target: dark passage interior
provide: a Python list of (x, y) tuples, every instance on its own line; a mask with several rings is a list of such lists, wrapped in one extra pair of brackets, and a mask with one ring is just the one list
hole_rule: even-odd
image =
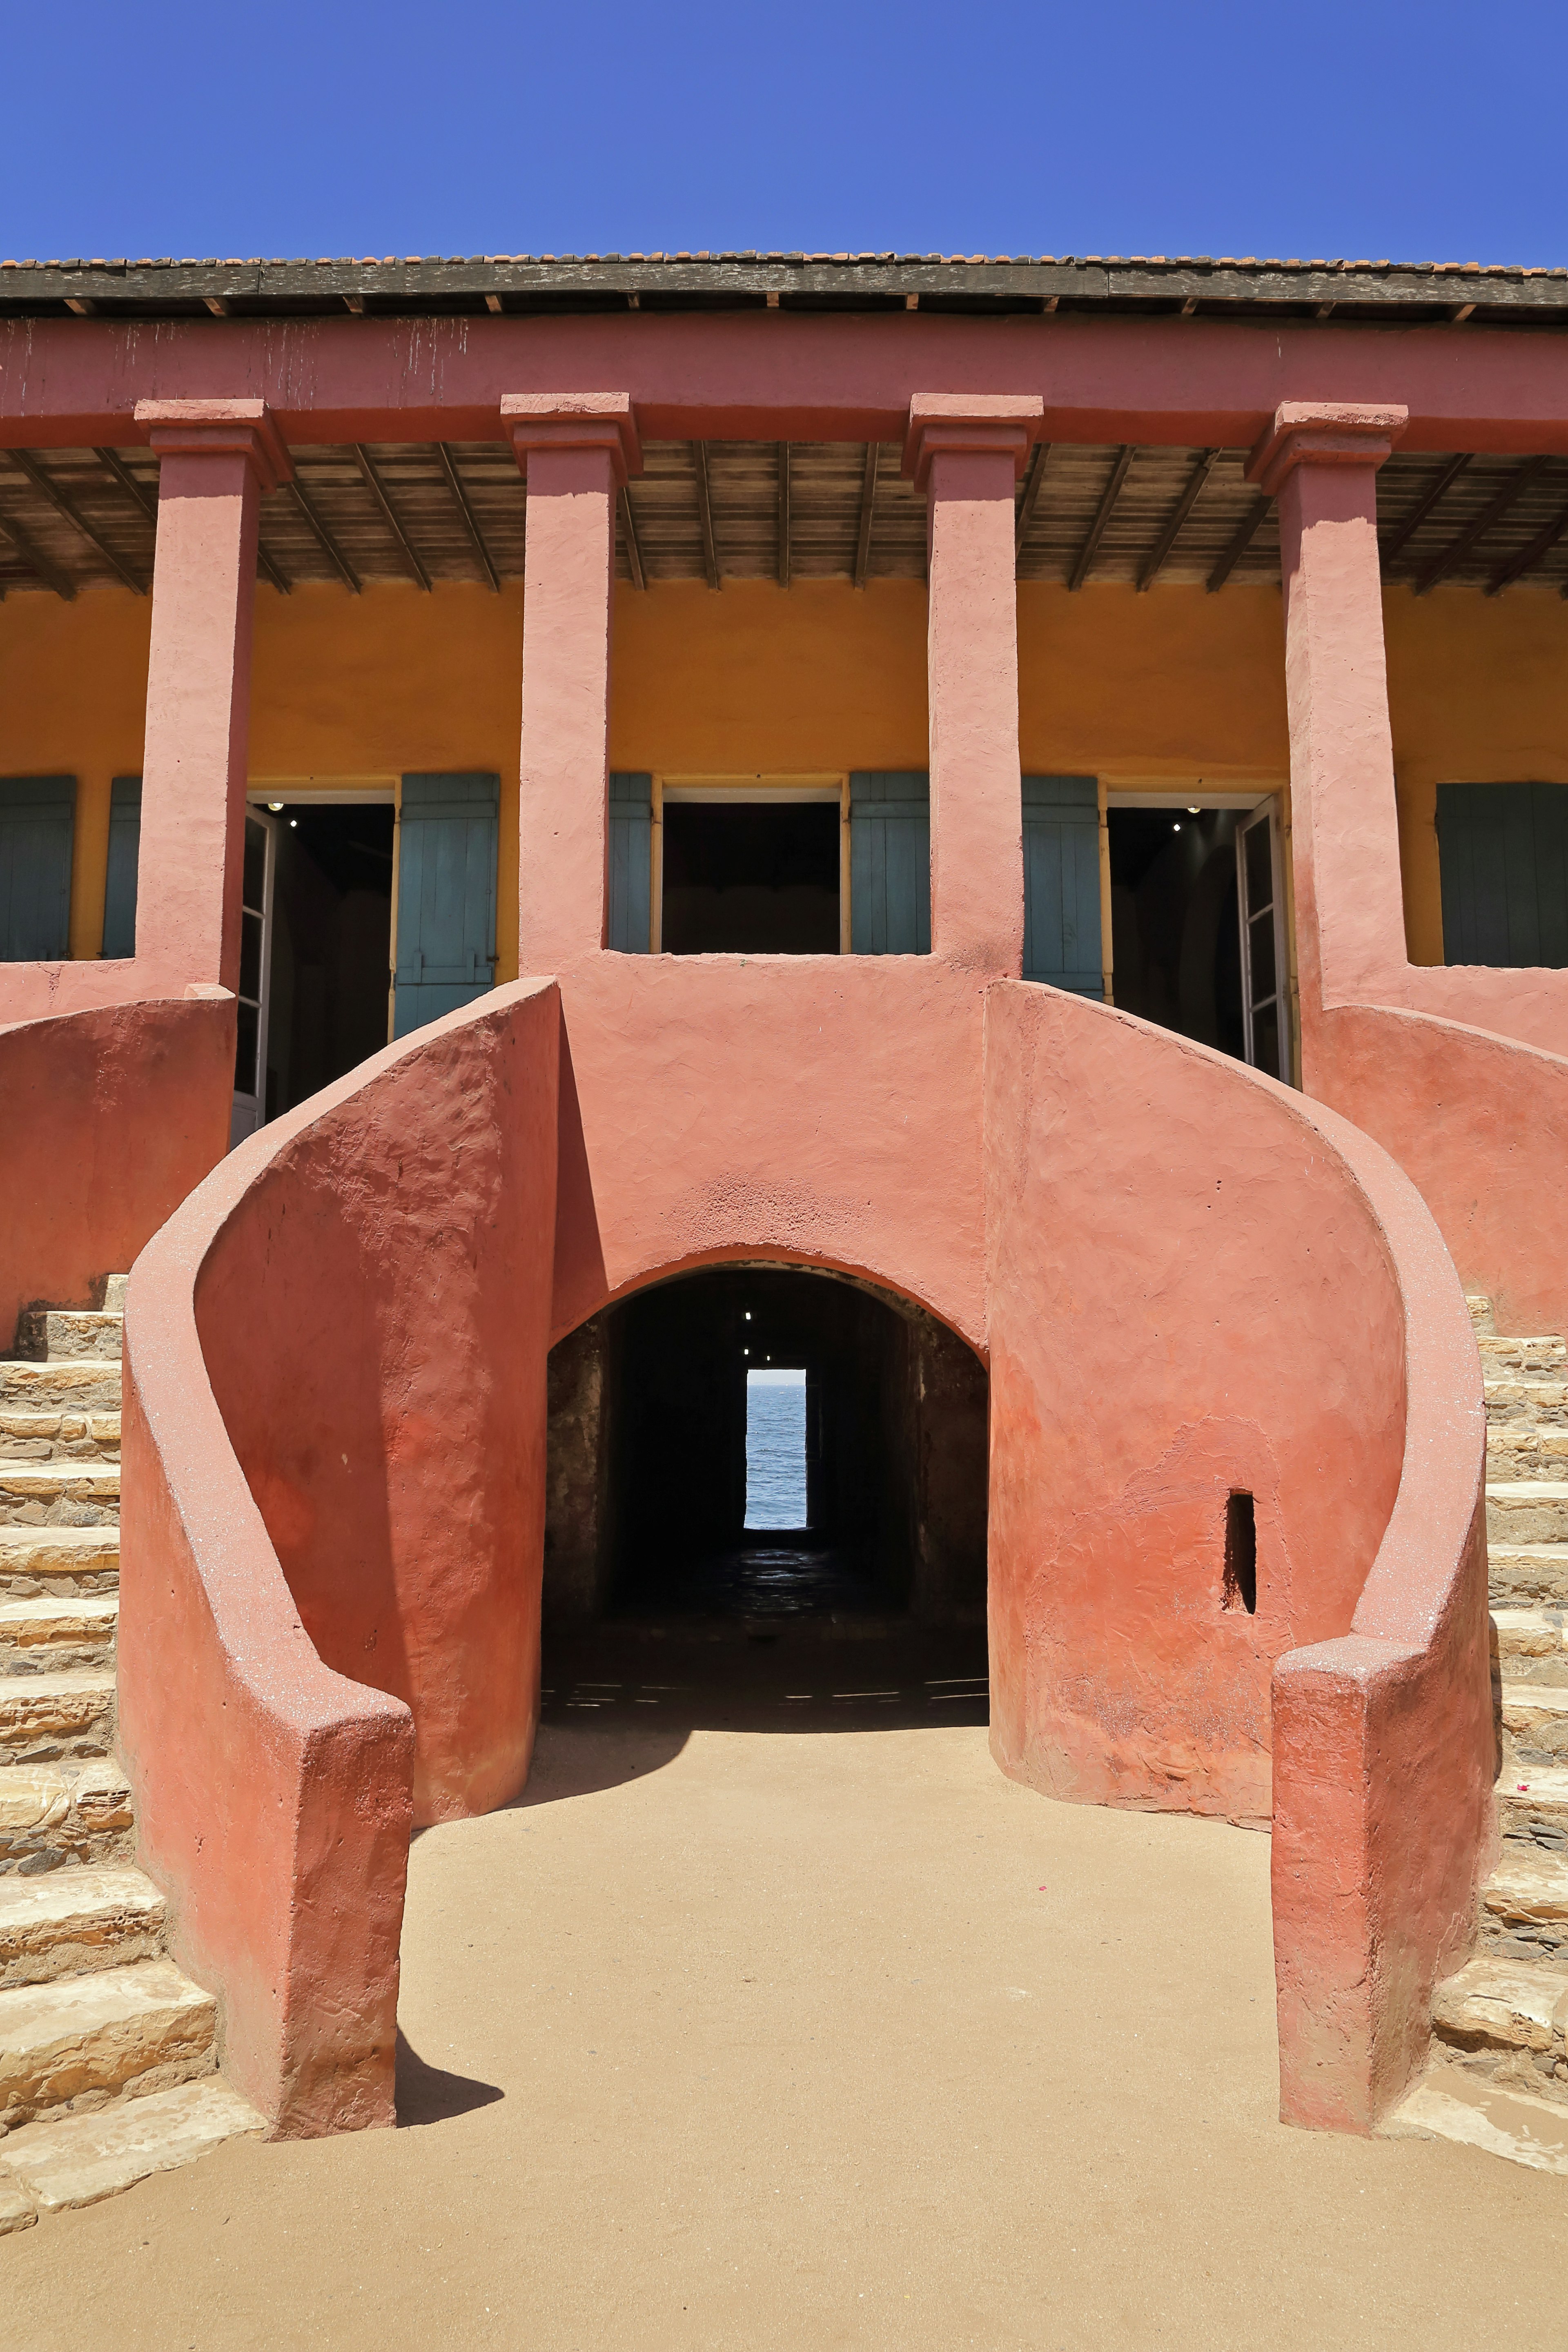
[[(984, 1611), (988, 1386), (984, 1367), (967, 1347), (921, 1309), (834, 1276), (752, 1268), (706, 1272), (666, 1282), (599, 1314), (551, 1353), (545, 1611), (553, 1623), (600, 1617), (729, 1616), (786, 1620), (819, 1615), (910, 1616), (927, 1623), (982, 1622)], [(746, 1529), (747, 1371), (770, 1362), (805, 1369), (805, 1526)]]
[(1108, 813), (1111, 893), (1113, 978), (1115, 1006), (1241, 1059), (1245, 1053), (1236, 847), (1237, 811), (1112, 808)]
[(315, 806), (294, 804), (278, 814), (267, 1054), (266, 1117), (271, 1118), (345, 1074), (387, 1043), (394, 810), (385, 804)]
[(662, 947), (668, 953), (837, 953), (840, 943), (840, 813), (837, 801), (681, 802), (666, 798), (663, 812)]

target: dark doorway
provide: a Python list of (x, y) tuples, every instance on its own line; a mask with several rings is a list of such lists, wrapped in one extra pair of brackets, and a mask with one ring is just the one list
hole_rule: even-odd
[(267, 1039), (266, 1118), (273, 1118), (350, 1071), (387, 1043), (394, 813), (388, 804), (316, 806), (287, 803), (275, 814), (276, 840)]
[(789, 799), (760, 803), (679, 801), (667, 797), (663, 806), (662, 949), (670, 953), (833, 954), (840, 946), (840, 811), (837, 801)]
[[(983, 1622), (984, 1611), (988, 1381), (973, 1351), (921, 1309), (840, 1278), (793, 1271), (752, 1268), (711, 1271), (667, 1282), (598, 1315), (551, 1353), (545, 1607), (551, 1620), (712, 1615), (784, 1621), (813, 1616), (912, 1616), (928, 1623)], [(747, 1528), (747, 1373), (771, 1366), (804, 1368), (805, 1517), (799, 1528)]]
[(1246, 1059), (1236, 839), (1241, 811), (1214, 809), (1119, 808), (1108, 809), (1111, 897), (1113, 987), (1115, 1006), (1241, 1059)]

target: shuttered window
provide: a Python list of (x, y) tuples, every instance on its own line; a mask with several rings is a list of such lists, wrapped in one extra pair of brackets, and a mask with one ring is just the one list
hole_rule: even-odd
[(1097, 780), (1091, 776), (1032, 776), (1022, 777), (1025, 897), (1024, 978), (1097, 999), (1103, 999), (1100, 913), (1100, 835)]
[(930, 954), (931, 948), (929, 775), (923, 772), (861, 772), (850, 775), (851, 950), (858, 954)]
[(494, 773), (420, 773), (403, 777), (399, 825), (395, 1035), (401, 1036), (472, 1001), (491, 988), (494, 982), (500, 782)]
[(118, 777), (112, 782), (101, 955), (106, 958), (131, 958), (134, 956), (142, 787), (141, 777)]
[(1561, 968), (1568, 966), (1568, 784), (1523, 782), (1490, 784), (1439, 784), (1436, 798), (1445, 961), (1447, 964)]
[(609, 889), (607, 946), (622, 952), (647, 953), (650, 948), (651, 851), (651, 774), (637, 772), (612, 773), (609, 780)]
[(69, 954), (69, 902), (77, 780), (71, 776), (0, 778), (0, 961), (64, 961)]

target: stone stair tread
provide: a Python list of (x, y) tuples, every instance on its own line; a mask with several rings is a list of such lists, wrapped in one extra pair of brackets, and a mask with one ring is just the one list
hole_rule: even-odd
[(1535, 1962), (1482, 1953), (1437, 1987), (1433, 2007), (1434, 2026), (1447, 2039), (1481, 2042), (1492, 2046), (1563, 2053), (1563, 2021), (1568, 2018), (1568, 1971)]
[(0, 1837), (42, 1832), (66, 1822), (73, 1811), (92, 1826), (108, 1829), (131, 1826), (132, 1813), (131, 1791), (124, 1771), (111, 1757), (60, 1764), (0, 1764)]
[[(0, 2198), (8, 2171), (37, 2210), (51, 2212), (84, 2206), (120, 2192), (156, 2172), (176, 2168), (235, 2137), (264, 2136), (268, 2126), (261, 2115), (217, 2076), (208, 2076), (167, 2091), (125, 2098), (95, 2112), (46, 2119), (23, 2126), (0, 2143)], [(0, 2231), (5, 2227), (0, 2204)]]
[(1510, 1712), (1568, 1716), (1568, 1685), (1545, 1682), (1514, 1681), (1504, 1678), (1501, 1688), (1504, 1724), (1508, 1724)]
[(1530, 1853), (1516, 1851), (1518, 1841), (1505, 1842), (1503, 1855), (1482, 1891), (1482, 1905), (1492, 1916), (1544, 1923), (1568, 1920), (1568, 1856), (1538, 1852)]
[(1500, 1803), (1505, 1810), (1515, 1805), (1541, 1811), (1562, 1809), (1568, 1814), (1568, 1769), (1549, 1766), (1523, 1767), (1507, 1765), (1496, 1787)]
[[(209, 2066), (216, 2024), (216, 2001), (167, 1958), (151, 1958), (77, 1976), (0, 1989), (0, 2114), (19, 2125), (35, 2119), (37, 2112), (92, 2093), (120, 2090), (138, 2075), (175, 2064), (190, 2074)], [(8, 2145), (0, 2140), (0, 2161)]]
[(1500, 2089), (1457, 2064), (1435, 2063), (1383, 2127), (1387, 2137), (1441, 2137), (1542, 2171), (1568, 2175), (1568, 2107), (1511, 2089)]
[(119, 1498), (121, 1468), (118, 1459), (109, 1462), (100, 1457), (81, 1457), (49, 1460), (6, 1457), (0, 1453), (0, 1489), (38, 1497), (58, 1494), (67, 1486), (90, 1485), (92, 1500), (112, 1501)]
[(51, 1641), (110, 1636), (114, 1631), (118, 1613), (118, 1595), (111, 1592), (83, 1595), (46, 1595), (0, 1602), (0, 1642), (44, 1644)]
[(165, 1906), (160, 1889), (142, 1872), (132, 1866), (62, 1868), (47, 1874), (0, 1879), (0, 1985), (42, 1980), (66, 1969), (104, 1969), (142, 1958), (155, 1958)]
[(0, 1527), (0, 1573), (25, 1573), (37, 1576), (110, 1571), (119, 1567), (119, 1528), (112, 1527), (35, 1527), (12, 1525)]
[(0, 1675), (0, 1744), (55, 1735), (82, 1737), (112, 1708), (117, 1689), (114, 1671), (104, 1667), (75, 1667)]
[(1525, 1481), (1492, 1481), (1489, 1479), (1485, 1490), (1487, 1498), (1506, 1501), (1518, 1496), (1537, 1504), (1542, 1501), (1568, 1501), (1568, 1481), (1529, 1480)]

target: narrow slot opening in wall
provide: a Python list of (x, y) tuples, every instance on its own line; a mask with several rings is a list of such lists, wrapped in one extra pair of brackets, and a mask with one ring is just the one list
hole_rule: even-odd
[(807, 1494), (806, 1377), (805, 1368), (748, 1370), (746, 1410), (746, 1486), (745, 1531), (806, 1529), (809, 1525)]
[(1227, 1497), (1226, 1510), (1223, 1606), (1228, 1609), (1244, 1609), (1249, 1615), (1257, 1612), (1257, 1546), (1255, 1504), (1252, 1494), (1234, 1491)]

